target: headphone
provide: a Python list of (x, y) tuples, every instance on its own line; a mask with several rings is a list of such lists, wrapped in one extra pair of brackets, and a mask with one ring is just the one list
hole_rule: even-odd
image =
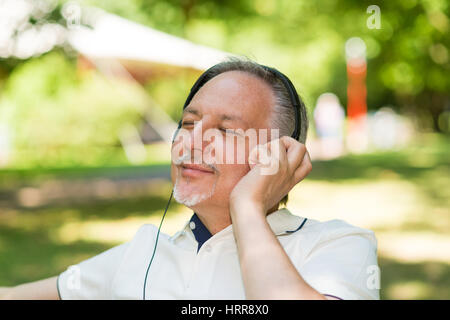
[[(263, 65), (259, 65), (265, 70), (272, 73), (281, 81), (288, 92), (290, 100), (295, 112), (295, 129), (291, 136), (293, 138), (298, 141), (301, 133), (301, 126), (300, 122), (301, 118), (301, 107), (304, 107), (294, 86), (288, 77), (276, 69)], [(192, 87), (183, 107), (183, 111), (188, 106), (195, 95), (204, 84), (213, 78), (208, 78), (209, 72), (214, 68), (218, 66), (216, 65), (206, 70), (197, 80)], [(163, 221), (173, 196), (173, 189), (172, 191), (164, 211), (158, 230), (152, 255), (146, 271), (143, 287), (143, 300), (146, 300), (146, 290), (148, 274), (155, 255), (161, 229)], [(182, 120), (180, 120), (177, 128), (173, 136), (172, 143), (173, 143), (182, 125)]]

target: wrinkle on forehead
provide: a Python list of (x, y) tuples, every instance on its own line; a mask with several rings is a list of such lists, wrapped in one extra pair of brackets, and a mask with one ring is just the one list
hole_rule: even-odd
[[(248, 127), (248, 122), (241, 117), (243, 116), (226, 113), (219, 113), (221, 114), (217, 114), (217, 117), (222, 121), (242, 122), (244, 125)], [(203, 116), (202, 115), (202, 113), (198, 110), (197, 110), (195, 106), (191, 105), (188, 106), (183, 113), (184, 114), (189, 113), (199, 117)]]

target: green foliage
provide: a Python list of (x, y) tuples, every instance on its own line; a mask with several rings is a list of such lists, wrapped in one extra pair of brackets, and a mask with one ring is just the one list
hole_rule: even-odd
[[(346, 105), (346, 77), (344, 45), (348, 38), (357, 36), (362, 38), (367, 46), (368, 70), (367, 80), (369, 109), (377, 109), (386, 105), (392, 105), (420, 115), (427, 111), (435, 122), (435, 127), (438, 131), (437, 119), (450, 99), (450, 70), (449, 3), (442, 0), (408, 0), (374, 3), (370, 1), (348, 1), (324, 0), (320, 1), (276, 0), (212, 1), (198, 0), (170, 1), (164, 0), (115, 2), (99, 0), (92, 0), (88, 3), (102, 7), (106, 10), (166, 32), (185, 37), (195, 42), (249, 57), (263, 63), (277, 67), (290, 76), (300, 92), (306, 99), (310, 108), (314, 107), (315, 100), (321, 93), (331, 91), (338, 95), (342, 103)], [(371, 29), (367, 27), (367, 19), (372, 15), (366, 9), (376, 3), (380, 9), (381, 29)]]
[(53, 52), (36, 59), (31, 59), (14, 70), (8, 80), (0, 104), (0, 120), (6, 121), (13, 133), (14, 158), (13, 162), (17, 165), (39, 164), (44, 165), (59, 163), (59, 165), (90, 164), (97, 162), (103, 163), (103, 157), (122, 151), (118, 147), (120, 130), (127, 124), (139, 125), (147, 104), (147, 100), (141, 89), (134, 84), (115, 79), (105, 79), (94, 72), (81, 75), (77, 74), (75, 63), (58, 52)]
[[(152, 219), (159, 220), (166, 204), (171, 187), (170, 182), (158, 181), (158, 188), (143, 197), (126, 193), (129, 197), (84, 199), (76, 201), (55, 201), (43, 206), (24, 207), (17, 204), (19, 191), (22, 186), (32, 186), (37, 189), (42, 188), (48, 183), (83, 180), (87, 183), (99, 178), (112, 180), (116, 177), (149, 177), (162, 171), (165, 166), (117, 167), (82, 168), (6, 170), (0, 171), (0, 195), (3, 202), (0, 229), (0, 285), (12, 286), (57, 275), (69, 266), (98, 254), (117, 244), (108, 238), (108, 224), (115, 223), (114, 233), (119, 234), (122, 227), (134, 219), (141, 219), (145, 223)], [(380, 180), (395, 181), (414, 185), (414, 193), (422, 203), (421, 208), (408, 208), (408, 217), (413, 218), (406, 225), (395, 219), (373, 228), (378, 240), (386, 232), (400, 237), (427, 234), (448, 237), (448, 216), (449, 192), (448, 188), (450, 141), (441, 136), (432, 135), (418, 140), (413, 148), (393, 152), (351, 156), (344, 159), (315, 162), (311, 173), (303, 183), (321, 183), (328, 188), (332, 182), (333, 193), (345, 182), (352, 182), (353, 186), (341, 192), (342, 198), (354, 200), (361, 188)], [(406, 261), (379, 253), (379, 265), (381, 269), (381, 299), (450, 299), (450, 264), (432, 260)], [(67, 226), (97, 223), (101, 226), (94, 229), (100, 236), (95, 239), (79, 238), (66, 243), (61, 240), (61, 234), (67, 235)], [(394, 201), (378, 204), (382, 211), (398, 212), (398, 203)], [(164, 225), (181, 209), (181, 205), (173, 201)], [(410, 197), (408, 188), (396, 195), (401, 202)], [(323, 195), (317, 192), (317, 202), (323, 201)], [(428, 250), (426, 245), (419, 246), (418, 251)], [(409, 284), (418, 283), (418, 288)], [(378, 246), (381, 253), (385, 248)], [(379, 192), (374, 186), (373, 192)]]
[[(383, 2), (380, 6), (381, 29), (370, 29), (367, 25), (367, 6), (374, 4), (370, 1), (358, 1), (250, 0), (239, 1), (225, 0), (217, 1), (195, 0), (130, 0), (126, 1), (84, 0), (80, 4), (100, 7), (107, 11), (148, 26), (238, 55), (244, 55), (259, 62), (279, 68), (292, 79), (311, 112), (319, 95), (325, 92), (335, 92), (342, 104), (346, 105), (347, 81), (344, 46), (347, 39), (357, 36), (362, 38), (367, 46), (367, 100), (369, 109), (373, 110), (388, 105), (416, 115), (418, 119), (431, 119), (436, 130), (442, 130), (442, 113), (450, 103), (450, 36), (449, 3), (443, 0), (407, 0)], [(96, 159), (123, 159), (121, 151), (114, 157), (109, 151), (102, 154), (99, 148), (110, 150), (119, 145), (118, 134), (125, 123), (137, 124), (148, 103), (140, 90), (133, 85), (119, 80), (106, 80), (94, 73), (80, 76), (76, 70), (75, 61), (59, 51), (22, 62), (15, 59), (0, 60), (0, 122), (6, 122), (12, 127), (14, 147), (18, 153), (14, 161), (29, 161), (42, 164), (50, 156), (52, 164), (59, 159), (64, 163), (74, 155), (74, 163), (95, 163)], [(188, 73), (151, 80), (145, 87), (150, 96), (176, 121), (180, 118), (182, 105), (195, 78), (195, 74)], [(59, 12), (65, 1), (60, 0), (52, 13), (44, 18), (48, 21), (64, 23)]]
[(189, 93), (191, 87), (201, 73), (194, 73), (190, 72), (188, 73), (181, 73), (175, 77), (171, 77), (159, 78), (154, 81), (150, 81), (146, 84), (145, 88), (150, 96), (174, 121), (178, 122), (181, 118), (182, 112), (182, 108)]

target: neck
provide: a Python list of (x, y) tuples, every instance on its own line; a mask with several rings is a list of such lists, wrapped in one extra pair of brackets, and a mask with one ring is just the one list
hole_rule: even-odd
[(216, 234), (230, 225), (231, 225), (231, 218), (229, 212), (229, 208), (225, 207), (211, 206), (212, 205), (205, 206), (199, 205), (192, 208), (191, 209), (195, 212), (202, 222), (212, 235)]
[[(228, 227), (228, 226), (232, 224), (231, 218), (228, 205), (227, 207), (213, 206), (210, 205), (206, 206), (198, 205), (191, 208), (197, 215), (202, 222), (212, 235), (213, 235)], [(279, 204), (277, 204), (269, 210), (266, 214), (267, 215), (271, 214), (279, 209)]]

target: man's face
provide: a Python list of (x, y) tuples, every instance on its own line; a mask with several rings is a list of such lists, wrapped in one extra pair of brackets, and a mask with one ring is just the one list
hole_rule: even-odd
[[(193, 209), (213, 207), (228, 207), (229, 196), (234, 187), (239, 181), (250, 169), (248, 162), (249, 151), (258, 143), (264, 143), (264, 136), (258, 136), (262, 129), (268, 130), (274, 98), (271, 88), (263, 81), (247, 73), (236, 71), (229, 71), (221, 74), (208, 81), (196, 94), (184, 111), (182, 121), (182, 132), (178, 134), (172, 147), (172, 154), (171, 177), (174, 184), (174, 196), (177, 201)], [(252, 131), (257, 134), (256, 141), (243, 133)], [(271, 140), (269, 132), (267, 140)]]

